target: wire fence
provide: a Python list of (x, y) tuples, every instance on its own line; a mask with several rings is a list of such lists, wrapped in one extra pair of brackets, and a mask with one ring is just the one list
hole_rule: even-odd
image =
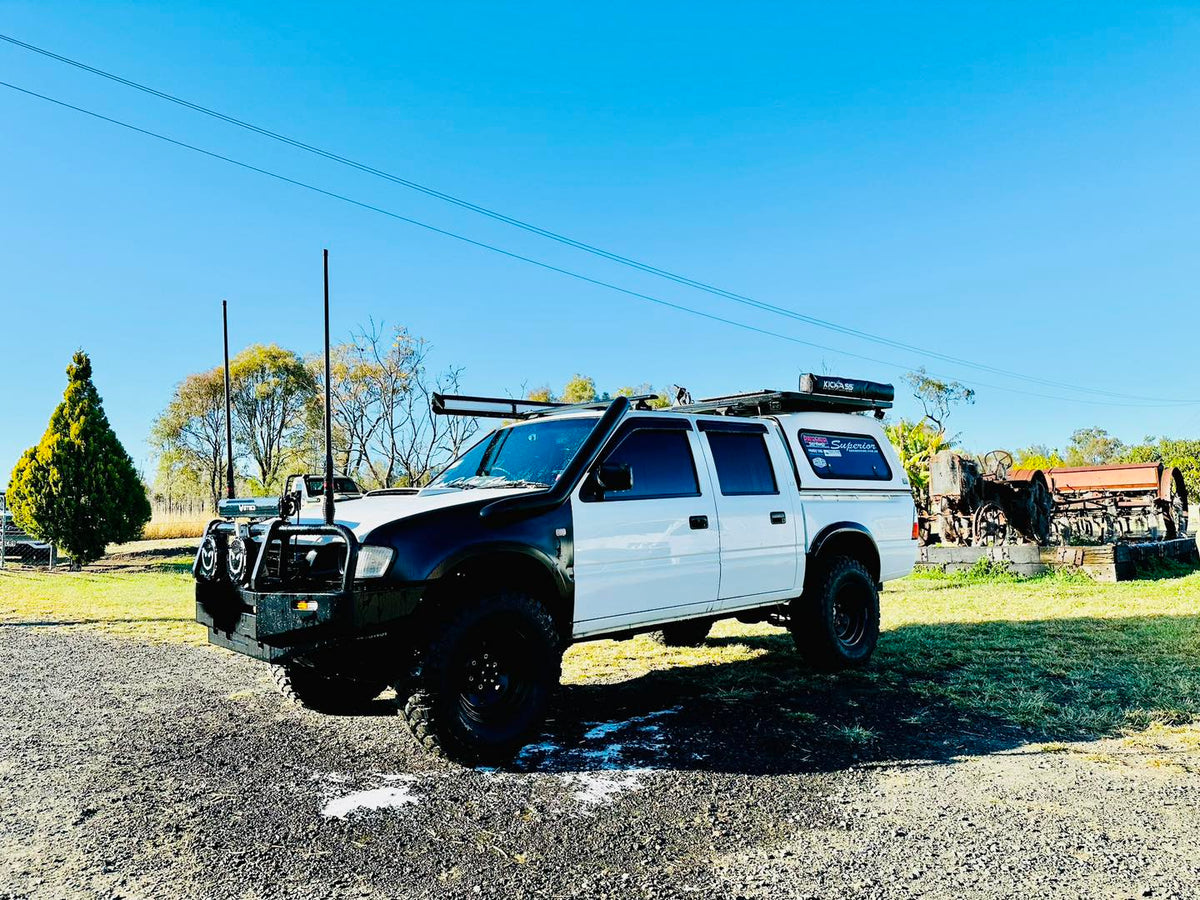
[(48, 542), (40, 541), (25, 533), (17, 527), (7, 506), (4, 493), (0, 493), (0, 568), (4, 568), (17, 566), (54, 568), (59, 562), (56, 548)]
[[(210, 503), (203, 499), (164, 497), (155, 496), (152, 502), (152, 518), (145, 528), (144, 539), (152, 540), (198, 538), (202, 535), (205, 524), (213, 518)], [(7, 505), (4, 493), (0, 491), (0, 568), (55, 568), (70, 562), (59, 555), (58, 547), (31, 536), (18, 527)]]

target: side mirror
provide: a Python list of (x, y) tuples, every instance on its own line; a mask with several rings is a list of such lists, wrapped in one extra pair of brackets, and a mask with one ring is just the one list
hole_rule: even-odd
[(626, 463), (604, 463), (596, 470), (595, 479), (596, 485), (602, 493), (627, 491), (633, 488), (633, 474), (630, 465)]

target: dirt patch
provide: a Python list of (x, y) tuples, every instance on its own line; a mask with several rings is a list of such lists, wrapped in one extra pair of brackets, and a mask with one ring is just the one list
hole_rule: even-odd
[[(141, 541), (109, 546), (105, 556), (82, 569), (88, 572), (117, 573), (133, 573), (151, 571), (175, 570), (186, 562), (189, 568), (199, 543), (197, 538), (171, 538), (173, 539)], [(44, 572), (49, 570), (49, 555), (28, 558), (10, 557), (5, 559), (5, 568), (15, 571)], [(53, 572), (71, 572), (70, 558), (59, 555)]]
[(465, 769), (433, 761), (412, 741), (385, 695), (365, 716), (323, 716), (285, 705), (261, 665), (212, 648), (158, 645), (74, 631), (13, 628), (0, 646), (0, 664), (22, 676), (0, 682), (0, 897), (34, 900), (85, 897), (309, 898), (330, 897), (833, 897), (1190, 896), (1200, 876), (1197, 822), (1199, 741), (1190, 729), (1159, 729), (1131, 739), (1031, 745), (1017, 732), (942, 711), (906, 707), (903, 695), (835, 679), (805, 697), (707, 696), (695, 671), (651, 672), (619, 683), (566, 685), (542, 740), (506, 770)]
[(200, 541), (195, 538), (170, 539), (134, 542), (109, 547), (104, 557), (86, 567), (86, 571), (113, 572), (136, 572), (161, 570), (166, 563), (175, 566), (185, 561), (189, 566)]

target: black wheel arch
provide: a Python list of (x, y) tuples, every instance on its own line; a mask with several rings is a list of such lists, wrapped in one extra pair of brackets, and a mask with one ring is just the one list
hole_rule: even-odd
[(810, 543), (807, 557), (806, 582), (819, 570), (822, 562), (839, 556), (847, 556), (861, 561), (876, 584), (880, 587), (881, 559), (878, 547), (869, 530), (860, 523), (849, 521), (831, 523), (817, 533)]
[(528, 592), (546, 607), (565, 643), (570, 640), (573, 624), (574, 585), (558, 560), (539, 548), (518, 542), (495, 541), (462, 548), (441, 561), (429, 574), (430, 590), (424, 602), (440, 607), (451, 599), (457, 588), (481, 585), (517, 588)]

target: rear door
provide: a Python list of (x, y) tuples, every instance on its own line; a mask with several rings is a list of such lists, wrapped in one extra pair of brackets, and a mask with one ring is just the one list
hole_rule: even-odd
[(794, 594), (798, 570), (797, 515), (794, 506), (795, 491), (789, 486), (795, 475), (786, 450), (775, 431), (762, 422), (702, 420), (698, 423), (717, 494), (721, 569), (717, 609), (745, 607), (757, 599), (766, 601)]
[(591, 478), (584, 478), (572, 501), (575, 596), (575, 637), (582, 637), (630, 626), (682, 618), (711, 609), (716, 599), (719, 580), (719, 552), (715, 502), (704, 461), (698, 459), (699, 440), (689, 419), (645, 416), (627, 421), (612, 439), (598, 461), (629, 464), (633, 478), (632, 490), (602, 494), (593, 488)]

